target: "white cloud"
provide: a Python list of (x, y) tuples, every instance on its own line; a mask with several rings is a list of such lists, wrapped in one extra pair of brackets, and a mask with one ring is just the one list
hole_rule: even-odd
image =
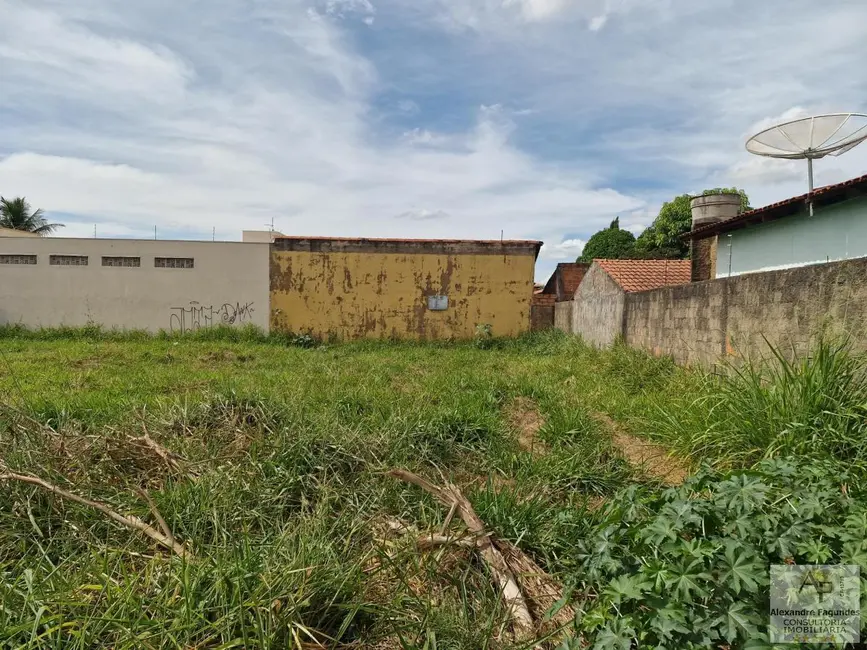
[(630, 232), (637, 237), (651, 224), (648, 223), (631, 223), (627, 225), (622, 225), (621, 228)]
[(807, 170), (806, 161), (799, 161), (752, 156), (734, 164), (729, 169), (726, 175), (736, 183), (759, 183), (774, 184), (789, 181), (806, 180)]
[(438, 145), (443, 144), (449, 141), (448, 136), (434, 133), (426, 129), (415, 128), (410, 131), (404, 132), (403, 137), (409, 144), (418, 145)]
[[(34, 205), (126, 232), (179, 229), (197, 236), (230, 236), (276, 219), (279, 230), (300, 234), (425, 237), (540, 238), (553, 242), (542, 259), (574, 259), (578, 244), (618, 216), (633, 233), (654, 218), (654, 207), (680, 193), (735, 184), (746, 188), (755, 206), (801, 193), (807, 182), (798, 166), (751, 157), (744, 150), (745, 137), (767, 120), (809, 112), (858, 109), (867, 91), (863, 75), (840, 73), (858, 68), (867, 35), (867, 4), (792, 0), (785, 13), (765, 2), (688, 3), (682, 0), (410, 0), (315, 0), (227, 0), (211, 3), (152, 0), (142, 3), (0, 0), (0, 114), (0, 190), (27, 196)], [(837, 159), (816, 161), (817, 185), (867, 171), (866, 145)], [(370, 31), (360, 22), (375, 15), (378, 28)]]
[(350, 14), (362, 14), (366, 15), (365, 21), (370, 20), (372, 25), (372, 16), (376, 12), (375, 8), (369, 0), (326, 0), (324, 3), (324, 10), (326, 14), (343, 18)]
[[(269, 8), (246, 20), (241, 2), (222, 20), (236, 20), (259, 36), (214, 43), (195, 12), (174, 11), (171, 22), (155, 15), (121, 37), (90, 30), (64, 13), (65, 5), (39, 11), (37, 21), (27, 4), (9, 1), (3, 24), (8, 36), (0, 70), (20, 83), (16, 96), (0, 95), (0, 107), (37, 113), (49, 103), (55, 115), (38, 129), (0, 125), (0, 136), (10, 154), (0, 158), (0, 185), (4, 192), (27, 196), (36, 207), (77, 216), (85, 225), (97, 221), (120, 232), (182, 231), (201, 238), (216, 228), (221, 237), (263, 225), (273, 217), (283, 232), (320, 235), (470, 237), (497, 238), (503, 228), (513, 237), (530, 237), (607, 219), (613, 211), (635, 207), (640, 201), (610, 189), (594, 189), (589, 177), (568, 166), (551, 165), (518, 149), (512, 141), (515, 126), (499, 105), (481, 106), (472, 127), (444, 135), (422, 128), (395, 139), (371, 143), (368, 112), (379, 72), (343, 40), (334, 24), (301, 8)], [(170, 90), (153, 103), (129, 104), (129, 85), (115, 81), (138, 75), (142, 93)], [(71, 95), (57, 79), (68, 72), (67, 55), (79, 62), (80, 89)], [(103, 4), (107, 22), (132, 20), (116, 4)], [(117, 56), (110, 66), (97, 60), (112, 52), (142, 52), (142, 56)], [(48, 38), (57, 54), (49, 60), (38, 52)], [(103, 115), (105, 127), (90, 122), (89, 115)], [(174, 45), (141, 45), (162, 37)], [(16, 28), (33, 23), (42, 27), (20, 31)], [(98, 95), (86, 91), (94, 86), (103, 89)], [(213, 79), (216, 70), (225, 82)]]
[(604, 27), (608, 20), (608, 14), (602, 14), (591, 18), (588, 24), (588, 28), (592, 31), (599, 31)]
[(397, 219), (406, 219), (418, 221), (446, 219), (449, 218), (449, 214), (441, 210), (413, 209), (397, 215)]
[(545, 243), (542, 248), (539, 255), (540, 259), (559, 261), (569, 260), (574, 261), (580, 256), (587, 241), (580, 239), (568, 239), (562, 241), (558, 244)]
[(397, 105), (398, 109), (403, 113), (410, 115), (414, 115), (420, 112), (420, 107), (415, 101), (407, 99), (399, 101)]
[(531, 21), (545, 20), (550, 18), (559, 13), (569, 4), (568, 0), (503, 0), (503, 7), (517, 6), (525, 19)]

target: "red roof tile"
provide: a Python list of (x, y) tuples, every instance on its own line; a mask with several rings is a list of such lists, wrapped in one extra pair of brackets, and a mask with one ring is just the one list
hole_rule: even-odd
[(624, 291), (629, 292), (643, 291), (672, 285), (685, 284), (691, 282), (691, 260), (628, 260), (598, 259), (593, 261), (604, 269)]

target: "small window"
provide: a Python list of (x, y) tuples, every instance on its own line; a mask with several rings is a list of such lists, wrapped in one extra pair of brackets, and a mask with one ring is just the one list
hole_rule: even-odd
[(0, 264), (34, 265), (37, 265), (37, 255), (0, 255)]
[(88, 256), (74, 255), (50, 255), (49, 261), (50, 265), (67, 266), (88, 266)]
[(102, 266), (107, 267), (141, 267), (141, 257), (130, 257), (116, 256), (114, 257), (102, 256)]
[(154, 261), (154, 266), (157, 268), (194, 269), (194, 258), (174, 258), (156, 257)]

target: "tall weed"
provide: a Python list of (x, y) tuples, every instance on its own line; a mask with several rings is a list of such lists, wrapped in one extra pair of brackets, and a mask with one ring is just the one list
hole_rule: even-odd
[(867, 466), (867, 357), (853, 350), (850, 341), (818, 339), (807, 356), (792, 360), (771, 345), (771, 360), (763, 362), (749, 360), (741, 365), (729, 365), (721, 375), (695, 375), (699, 392), (676, 400), (659, 401), (657, 415), (649, 423), (658, 436), (684, 453), (708, 457), (724, 464), (751, 464), (763, 459), (787, 454), (817, 458), (828, 457), (863, 468)]

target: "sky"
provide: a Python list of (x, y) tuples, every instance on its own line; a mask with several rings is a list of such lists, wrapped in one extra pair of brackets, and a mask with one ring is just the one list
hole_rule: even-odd
[[(274, 228), (290, 235), (430, 238), (538, 239), (544, 242), (535, 273), (543, 281), (557, 262), (574, 261), (588, 237), (619, 215), (621, 226), (638, 233), (651, 223), (664, 200), (716, 186), (744, 187), (756, 207), (806, 191), (806, 164), (753, 157), (743, 149), (748, 135), (774, 121), (821, 112), (867, 111), (867, 4), (861, 0), (484, 0), (76, 0), (0, 0), (0, 195), (23, 196), (65, 227), (61, 236), (154, 237), (239, 240), (241, 230)], [(867, 172), (866, 144), (844, 155), (816, 162), (816, 185), (833, 183)]]

